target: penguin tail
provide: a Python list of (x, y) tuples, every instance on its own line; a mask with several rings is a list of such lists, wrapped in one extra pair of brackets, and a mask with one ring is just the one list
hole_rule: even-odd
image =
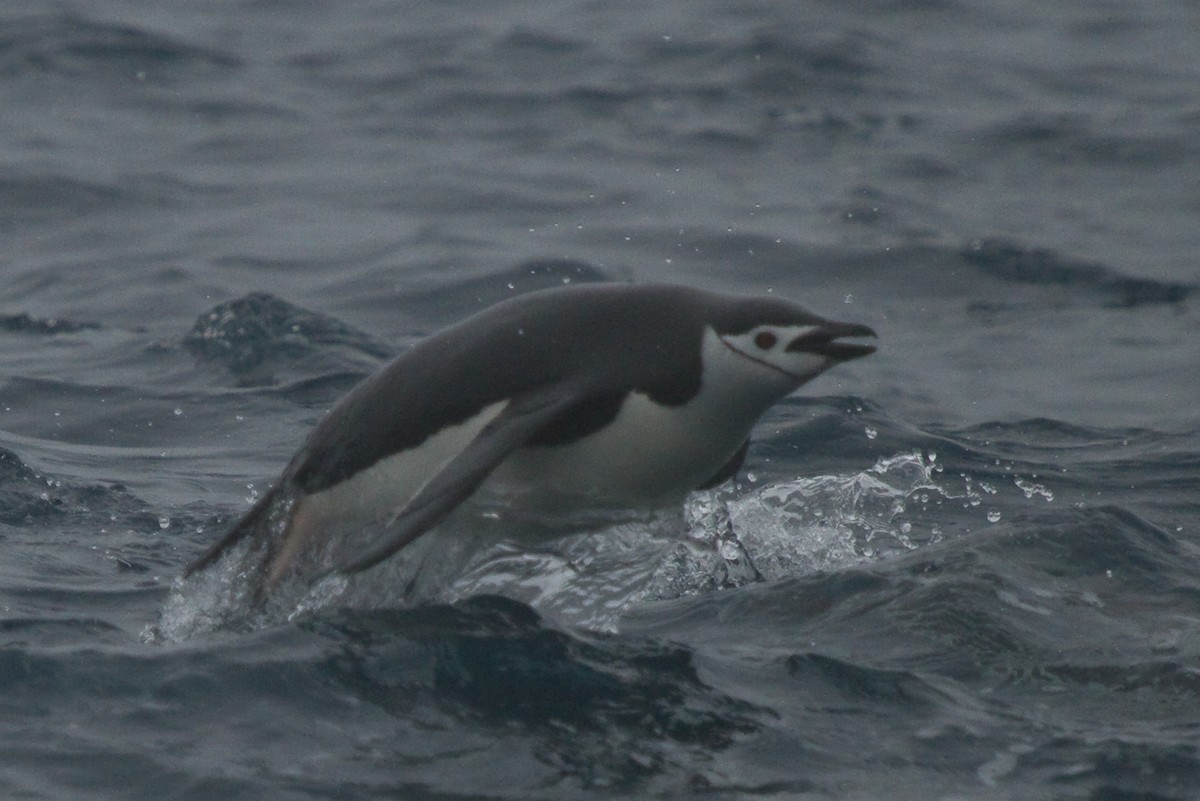
[(266, 492), (250, 510), (220, 539), (184, 569), (182, 577), (187, 579), (195, 573), (208, 567), (214, 563), (230, 549), (247, 537), (258, 534), (264, 525), (269, 525), (273, 517), (272, 512), (280, 495), (280, 487), (276, 486)]

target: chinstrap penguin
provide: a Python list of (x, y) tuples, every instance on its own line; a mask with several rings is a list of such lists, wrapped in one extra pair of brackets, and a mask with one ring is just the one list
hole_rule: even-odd
[[(872, 354), (874, 346), (851, 340), (876, 336), (866, 325), (826, 320), (785, 299), (724, 294), (677, 285), (589, 284), (533, 292), (507, 300), (416, 343), (353, 389), (319, 422), (271, 490), (221, 539), (186, 569), (186, 576), (217, 561), (231, 546), (252, 537), (264, 590), (293, 573), (313, 579), (330, 572), (351, 574), (377, 565), (435, 526), (484, 486), (515, 503), (637, 508), (654, 508), (680, 502), (688, 492), (733, 478), (745, 458), (752, 427), (769, 407), (833, 365)], [(349, 553), (339, 553), (327, 540), (348, 524), (372, 535)]]

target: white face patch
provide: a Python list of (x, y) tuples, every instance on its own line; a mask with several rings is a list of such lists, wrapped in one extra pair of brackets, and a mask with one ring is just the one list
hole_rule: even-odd
[(800, 337), (816, 330), (817, 326), (791, 326), (761, 325), (745, 333), (733, 335), (713, 335), (733, 354), (743, 361), (755, 366), (756, 370), (775, 371), (792, 382), (795, 388), (831, 366), (831, 362), (828, 358), (808, 352), (787, 350), (788, 344)]

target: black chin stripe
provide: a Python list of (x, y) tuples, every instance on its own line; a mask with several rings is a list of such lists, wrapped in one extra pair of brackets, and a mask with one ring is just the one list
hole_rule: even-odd
[(750, 361), (754, 362), (783, 375), (794, 381), (800, 380), (797, 376), (781, 368), (762, 359), (756, 357), (732, 345), (718, 334), (718, 338), (725, 347), (735, 354)]

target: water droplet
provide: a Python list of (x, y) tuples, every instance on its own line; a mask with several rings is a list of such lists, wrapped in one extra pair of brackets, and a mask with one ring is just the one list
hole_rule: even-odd
[(1036, 495), (1043, 497), (1048, 502), (1053, 501), (1054, 497), (1053, 492), (1041, 485), (1018, 477), (1013, 481), (1023, 492), (1027, 499), (1031, 499)]
[(998, 523), (1001, 519), (1001, 513), (997, 510), (989, 510), (986, 516), (988, 521), (992, 523)]

